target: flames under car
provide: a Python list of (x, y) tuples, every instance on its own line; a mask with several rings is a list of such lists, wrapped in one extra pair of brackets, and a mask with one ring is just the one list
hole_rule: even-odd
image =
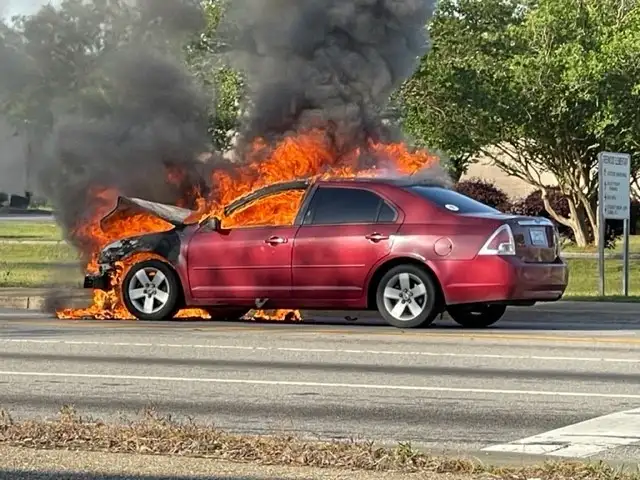
[[(99, 273), (86, 275), (84, 287), (101, 290), (113, 289), (112, 278), (118, 263), (143, 252), (161, 259), (164, 266), (149, 261), (131, 266), (137, 276), (141, 268), (159, 272), (169, 291), (159, 294), (144, 270), (140, 277), (147, 280), (137, 287), (121, 285), (124, 302), (133, 317), (149, 320), (173, 317), (179, 308), (235, 308), (241, 311), (257, 307), (270, 309), (377, 310), (389, 324), (407, 329), (431, 323), (445, 309), (461, 326), (486, 327), (501, 319), (508, 305), (532, 305), (539, 301), (556, 301), (562, 297), (568, 281), (568, 268), (559, 255), (558, 229), (545, 218), (507, 215), (441, 185), (400, 180), (360, 179), (290, 181), (261, 188), (235, 200), (222, 210), (225, 219), (268, 197), (290, 191), (301, 191), (302, 198), (291, 224), (224, 228), (220, 218), (211, 216), (200, 219), (191, 210), (135, 198), (119, 197), (115, 208), (100, 221), (104, 230), (112, 230), (122, 219), (142, 214), (155, 216), (173, 227), (166, 230), (118, 240), (101, 249), (98, 259)], [(132, 301), (132, 292), (146, 300), (145, 304)], [(121, 281), (133, 281), (130, 274)]]

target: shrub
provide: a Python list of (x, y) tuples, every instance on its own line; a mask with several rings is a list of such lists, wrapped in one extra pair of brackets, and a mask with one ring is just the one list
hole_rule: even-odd
[(8, 194), (4, 192), (0, 192), (0, 206), (7, 202), (9, 200), (9, 196)]
[(511, 204), (508, 195), (503, 191), (492, 183), (479, 179), (471, 179), (463, 181), (457, 183), (455, 187), (456, 191), (473, 199), (480, 202), (504, 212), (511, 210)]
[[(536, 190), (513, 204), (512, 212), (519, 215), (538, 216), (547, 218), (551, 218), (550, 214), (546, 211), (542, 197), (542, 190)], [(558, 188), (550, 188), (548, 192), (549, 194), (549, 200), (552, 207), (558, 214), (564, 217), (569, 217), (569, 204)]]
[[(575, 241), (575, 236), (572, 230), (568, 227), (554, 221), (546, 210), (542, 198), (542, 190), (536, 190), (513, 204), (512, 213), (519, 215), (538, 216), (547, 218), (553, 221), (558, 227), (560, 234), (564, 237), (573, 242)], [(554, 187), (548, 189), (550, 203), (555, 212), (566, 218), (570, 216), (569, 204), (565, 196), (561, 193), (559, 188)], [(622, 222), (618, 222), (609, 220), (606, 226), (605, 245), (608, 249), (614, 247), (617, 239), (622, 233)], [(634, 216), (632, 202), (632, 226)], [(588, 226), (588, 234), (591, 235), (591, 228)], [(620, 224), (618, 229), (617, 223)], [(595, 242), (597, 245), (597, 238)], [(640, 210), (636, 207), (639, 212)]]

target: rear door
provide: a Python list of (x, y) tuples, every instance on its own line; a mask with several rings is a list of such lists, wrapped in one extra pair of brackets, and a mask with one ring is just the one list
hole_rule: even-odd
[(391, 203), (370, 189), (348, 186), (320, 186), (315, 192), (296, 235), (293, 247), (292, 272), (292, 289), (294, 297), (318, 300), (340, 300), (361, 298), (365, 292), (365, 283), (370, 270), (377, 262), (390, 254), (394, 238), (401, 225), (401, 213)]

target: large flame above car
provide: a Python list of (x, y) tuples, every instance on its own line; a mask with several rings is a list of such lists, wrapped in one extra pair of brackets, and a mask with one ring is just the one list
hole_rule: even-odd
[[(117, 191), (106, 189), (94, 189), (88, 193), (91, 204), (98, 205), (91, 220), (78, 225), (74, 231), (75, 240), (91, 246), (92, 255), (87, 264), (87, 270), (94, 273), (97, 269), (97, 255), (104, 246), (116, 240), (145, 233), (168, 231), (177, 225), (197, 223), (209, 216), (219, 216), (225, 228), (260, 225), (293, 224), (304, 190), (288, 190), (276, 193), (255, 203), (250, 202), (250, 194), (258, 189), (278, 183), (327, 177), (343, 178), (414, 175), (437, 164), (439, 159), (425, 150), (413, 150), (403, 143), (380, 143), (372, 141), (363, 146), (340, 152), (334, 139), (323, 130), (317, 129), (300, 134), (289, 136), (272, 146), (262, 139), (255, 141), (244, 162), (234, 170), (214, 170), (211, 177), (211, 194), (207, 197), (199, 197), (195, 211), (176, 206), (165, 205), (120, 195)], [(125, 319), (132, 318), (121, 301), (120, 283), (130, 265), (145, 258), (133, 256), (119, 263), (109, 291), (94, 291), (92, 306), (85, 309), (66, 309), (56, 312), (59, 318), (108, 318)], [(254, 316), (282, 320), (293, 315), (288, 311), (254, 312)], [(178, 317), (209, 317), (205, 311), (190, 309), (178, 313)]]

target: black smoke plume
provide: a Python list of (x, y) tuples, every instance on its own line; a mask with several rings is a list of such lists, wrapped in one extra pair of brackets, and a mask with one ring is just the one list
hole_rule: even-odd
[(228, 60), (232, 66), (245, 73), (249, 89), (249, 114), (242, 131), (242, 140), (249, 141), (257, 136), (275, 140), (290, 133), (316, 127), (327, 129), (347, 149), (362, 145), (366, 140), (383, 141), (399, 140), (399, 132), (385, 123), (385, 111), (391, 95), (414, 71), (419, 60), (429, 49), (429, 38), (426, 26), (435, 8), (435, 0), (232, 0), (222, 27)]
[[(188, 197), (194, 186), (204, 185), (202, 168), (197, 156), (208, 149), (207, 129), (209, 96), (202, 92), (180, 59), (180, 48), (188, 38), (204, 27), (204, 13), (196, 0), (130, 0), (119, 2), (119, 9), (129, 9), (130, 15), (119, 16), (109, 27), (122, 33), (123, 41), (119, 48), (102, 53), (93, 64), (80, 54), (69, 71), (84, 71), (86, 76), (75, 82), (85, 86), (84, 91), (68, 92), (67, 70), (60, 72), (60, 88), (55, 87), (57, 78), (41, 78), (50, 59), (45, 46), (41, 52), (33, 43), (26, 48), (12, 36), (9, 28), (0, 32), (0, 63), (2, 70), (0, 81), (0, 99), (18, 98), (21, 93), (45, 83), (51, 87), (42, 92), (42, 103), (46, 108), (33, 108), (28, 122), (17, 130), (27, 144), (25, 161), (38, 179), (38, 191), (55, 204), (57, 219), (70, 239), (81, 250), (87, 249), (74, 234), (74, 229), (95, 214), (96, 193), (106, 189), (114, 189), (121, 193), (167, 203), (175, 203)], [(56, 6), (46, 6), (36, 13), (27, 21), (61, 23)], [(89, 20), (98, 2), (89, 1), (74, 11)], [(167, 171), (178, 166), (184, 174), (183, 182), (169, 183)], [(108, 36), (112, 33), (106, 29), (95, 34)], [(92, 45), (93, 39), (81, 39), (81, 43)]]

